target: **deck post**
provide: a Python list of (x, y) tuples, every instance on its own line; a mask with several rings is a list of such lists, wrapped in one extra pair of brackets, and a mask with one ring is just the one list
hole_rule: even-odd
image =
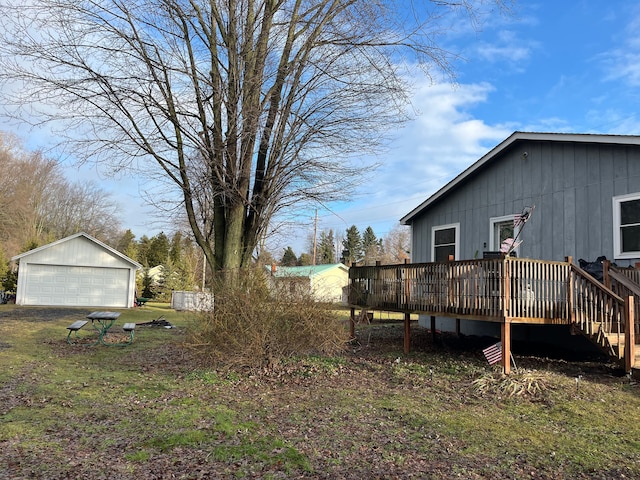
[(436, 318), (435, 316), (431, 316), (430, 319), (431, 332), (432, 336), (432, 341), (435, 342), (436, 338)]
[(405, 313), (404, 316), (404, 354), (408, 354), (410, 350), (411, 333), (410, 324), (410, 313)]
[(574, 301), (574, 284), (572, 272), (571, 268), (572, 262), (572, 256), (565, 256), (565, 262), (569, 264), (569, 267), (567, 283), (567, 307), (568, 321), (572, 329), (574, 329), (575, 322)]
[[(406, 308), (409, 308), (409, 305), (411, 301), (411, 287), (410, 283), (409, 274), (407, 270), (405, 270), (404, 279), (404, 293), (405, 297), (404, 302), (403, 302)], [(404, 265), (408, 265), (410, 263), (408, 259), (404, 258)]]
[(350, 313), (350, 320), (349, 325), (350, 339), (356, 338), (355, 337), (355, 308), (351, 306)]
[(609, 274), (609, 270), (611, 262), (609, 260), (605, 260), (602, 262), (603, 270), (603, 282), (606, 288), (610, 290), (612, 286), (611, 282), (611, 278)]
[(635, 335), (634, 302), (634, 297), (631, 295), (625, 298), (625, 345), (624, 349), (625, 355), (625, 369), (628, 374), (635, 366)]
[(504, 374), (510, 374), (511, 364), (511, 323), (509, 318), (505, 318), (501, 324), (501, 333), (502, 365)]
[(457, 337), (460, 337), (461, 330), (460, 327), (460, 320), (461, 319), (457, 318), (455, 320), (455, 333)]

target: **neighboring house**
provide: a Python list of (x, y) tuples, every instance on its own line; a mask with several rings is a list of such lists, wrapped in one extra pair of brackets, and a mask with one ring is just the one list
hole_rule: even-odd
[(128, 308), (134, 304), (136, 271), (141, 268), (140, 264), (85, 233), (81, 232), (16, 256), (11, 260), (19, 263), (16, 303), (22, 305), (62, 306)]
[(343, 301), (343, 290), (347, 287), (349, 282), (348, 275), (348, 267), (341, 263), (336, 264), (327, 264), (311, 266), (287, 267), (278, 266), (266, 267), (270, 271), (273, 288), (277, 291), (280, 289), (286, 289), (286, 291), (310, 292), (315, 300), (326, 302), (338, 303)]
[(146, 274), (150, 280), (152, 285), (157, 287), (163, 282), (164, 278), (164, 273), (165, 267), (162, 265), (156, 265), (158, 266), (151, 267), (147, 270)]
[[(516, 250), (518, 257), (548, 260), (561, 260), (570, 255), (577, 264), (579, 259), (594, 261), (602, 255), (621, 266), (633, 265), (640, 260), (640, 136), (515, 132), (400, 220), (402, 224), (412, 226), (412, 263), (442, 261), (451, 255), (457, 260), (474, 259), (498, 251), (504, 238), (517, 236), (522, 242)], [(535, 207), (526, 224), (515, 227), (513, 220), (527, 208)]]

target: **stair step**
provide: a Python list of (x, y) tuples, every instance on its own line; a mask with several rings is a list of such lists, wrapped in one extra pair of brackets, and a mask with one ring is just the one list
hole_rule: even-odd
[(611, 345), (624, 345), (625, 341), (625, 334), (623, 333), (606, 333), (605, 336)]

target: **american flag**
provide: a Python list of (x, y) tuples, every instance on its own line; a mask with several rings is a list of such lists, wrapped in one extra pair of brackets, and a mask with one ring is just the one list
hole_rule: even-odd
[(513, 222), (514, 220), (514, 227), (517, 227), (525, 223), (526, 219), (523, 214), (515, 214), (514, 217)]
[(522, 213), (514, 215), (513, 222), (514, 220), (514, 228), (516, 228), (526, 223), (528, 220), (532, 212), (535, 207), (535, 205), (531, 205), (533, 206), (528, 206), (523, 209)]
[(502, 360), (502, 354), (501, 341), (495, 344), (484, 349), (483, 353), (489, 365), (494, 365)]

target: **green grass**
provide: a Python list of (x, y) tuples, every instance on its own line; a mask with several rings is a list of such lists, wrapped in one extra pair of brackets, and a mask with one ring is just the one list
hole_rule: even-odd
[[(549, 368), (526, 368), (527, 359), (517, 359), (523, 371), (504, 378), (472, 352), (439, 351), (432, 345), (403, 356), (401, 340), (394, 348), (332, 356), (293, 357), (265, 371), (219, 370), (201, 364), (184, 343), (186, 329), (198, 317), (170, 310), (164, 305), (149, 304), (141, 309), (123, 311), (118, 323), (147, 321), (162, 315), (177, 327), (172, 329), (138, 327), (134, 344), (124, 347), (66, 345), (66, 326), (79, 317), (73, 313), (55, 320), (19, 321), (25, 310), (14, 306), (0, 306), (0, 452), (0, 472), (9, 478), (118, 478), (174, 476), (178, 478), (267, 478), (306, 477), (401, 478), (411, 472), (421, 478), (549, 478), (568, 479), (640, 477), (640, 387), (598, 365), (546, 364)], [(379, 341), (375, 335), (390, 327), (376, 326), (371, 344)]]

